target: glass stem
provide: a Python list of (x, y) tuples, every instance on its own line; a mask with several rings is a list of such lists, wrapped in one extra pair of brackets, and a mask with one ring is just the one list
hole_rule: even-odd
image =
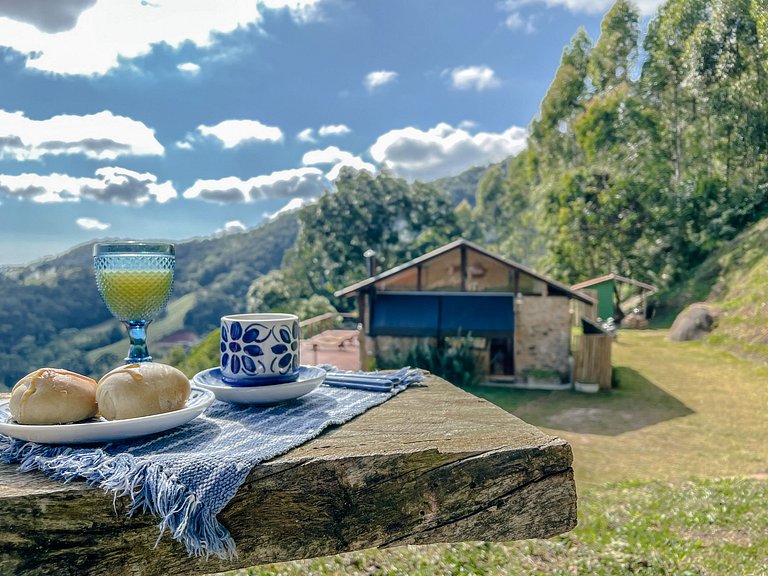
[(128, 356), (125, 359), (126, 364), (145, 362), (151, 362), (153, 358), (149, 355), (146, 340), (146, 329), (151, 321), (127, 321), (123, 322), (126, 327), (129, 336), (130, 344)]

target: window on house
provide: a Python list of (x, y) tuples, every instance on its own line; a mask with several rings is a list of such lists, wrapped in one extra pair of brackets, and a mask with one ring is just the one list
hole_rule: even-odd
[(487, 292), (514, 292), (514, 270), (496, 260), (468, 249), (467, 254), (466, 287), (466, 291)]
[(386, 291), (416, 291), (418, 288), (418, 269), (414, 266), (383, 280), (379, 281), (376, 285), (377, 290)]
[(441, 291), (457, 291), (461, 290), (461, 257), (460, 250), (456, 249), (437, 257), (422, 264), (422, 290)]

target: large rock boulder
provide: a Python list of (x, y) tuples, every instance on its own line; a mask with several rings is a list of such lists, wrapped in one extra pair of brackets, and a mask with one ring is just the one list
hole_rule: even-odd
[(689, 306), (678, 315), (671, 328), (668, 337), (672, 341), (685, 341), (700, 340), (711, 332), (716, 323), (719, 312), (716, 308), (704, 303), (696, 303)]

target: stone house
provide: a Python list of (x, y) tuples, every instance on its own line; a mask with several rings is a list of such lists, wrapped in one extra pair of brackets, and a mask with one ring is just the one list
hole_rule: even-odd
[(379, 358), (411, 347), (425, 340), (434, 344), (460, 336), (472, 336), (476, 351), (492, 379), (524, 381), (528, 373), (535, 370), (554, 371), (565, 381), (570, 376), (571, 300), (594, 305), (592, 298), (520, 264), (494, 254), (467, 240), (459, 239), (413, 260), (335, 292), (337, 297), (357, 297), (359, 317), (363, 328), (360, 339), (361, 365), (366, 366), (369, 358)]

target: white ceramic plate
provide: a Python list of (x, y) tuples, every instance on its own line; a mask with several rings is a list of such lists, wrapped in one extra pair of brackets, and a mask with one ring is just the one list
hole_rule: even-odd
[(102, 417), (76, 423), (59, 425), (27, 425), (19, 424), (12, 420), (7, 400), (0, 401), (0, 433), (17, 439), (49, 444), (72, 444), (106, 442), (129, 439), (165, 431), (181, 425), (199, 416), (215, 399), (214, 393), (200, 388), (192, 387), (190, 397), (184, 407), (176, 411), (131, 419), (108, 421)]
[(327, 373), (323, 369), (312, 366), (300, 366), (298, 379), (289, 383), (270, 384), (251, 386), (232, 386), (225, 383), (221, 378), (221, 369), (217, 367), (202, 371), (195, 375), (192, 380), (195, 385), (213, 392), (218, 400), (233, 403), (268, 405), (294, 399), (309, 393), (322, 383)]

